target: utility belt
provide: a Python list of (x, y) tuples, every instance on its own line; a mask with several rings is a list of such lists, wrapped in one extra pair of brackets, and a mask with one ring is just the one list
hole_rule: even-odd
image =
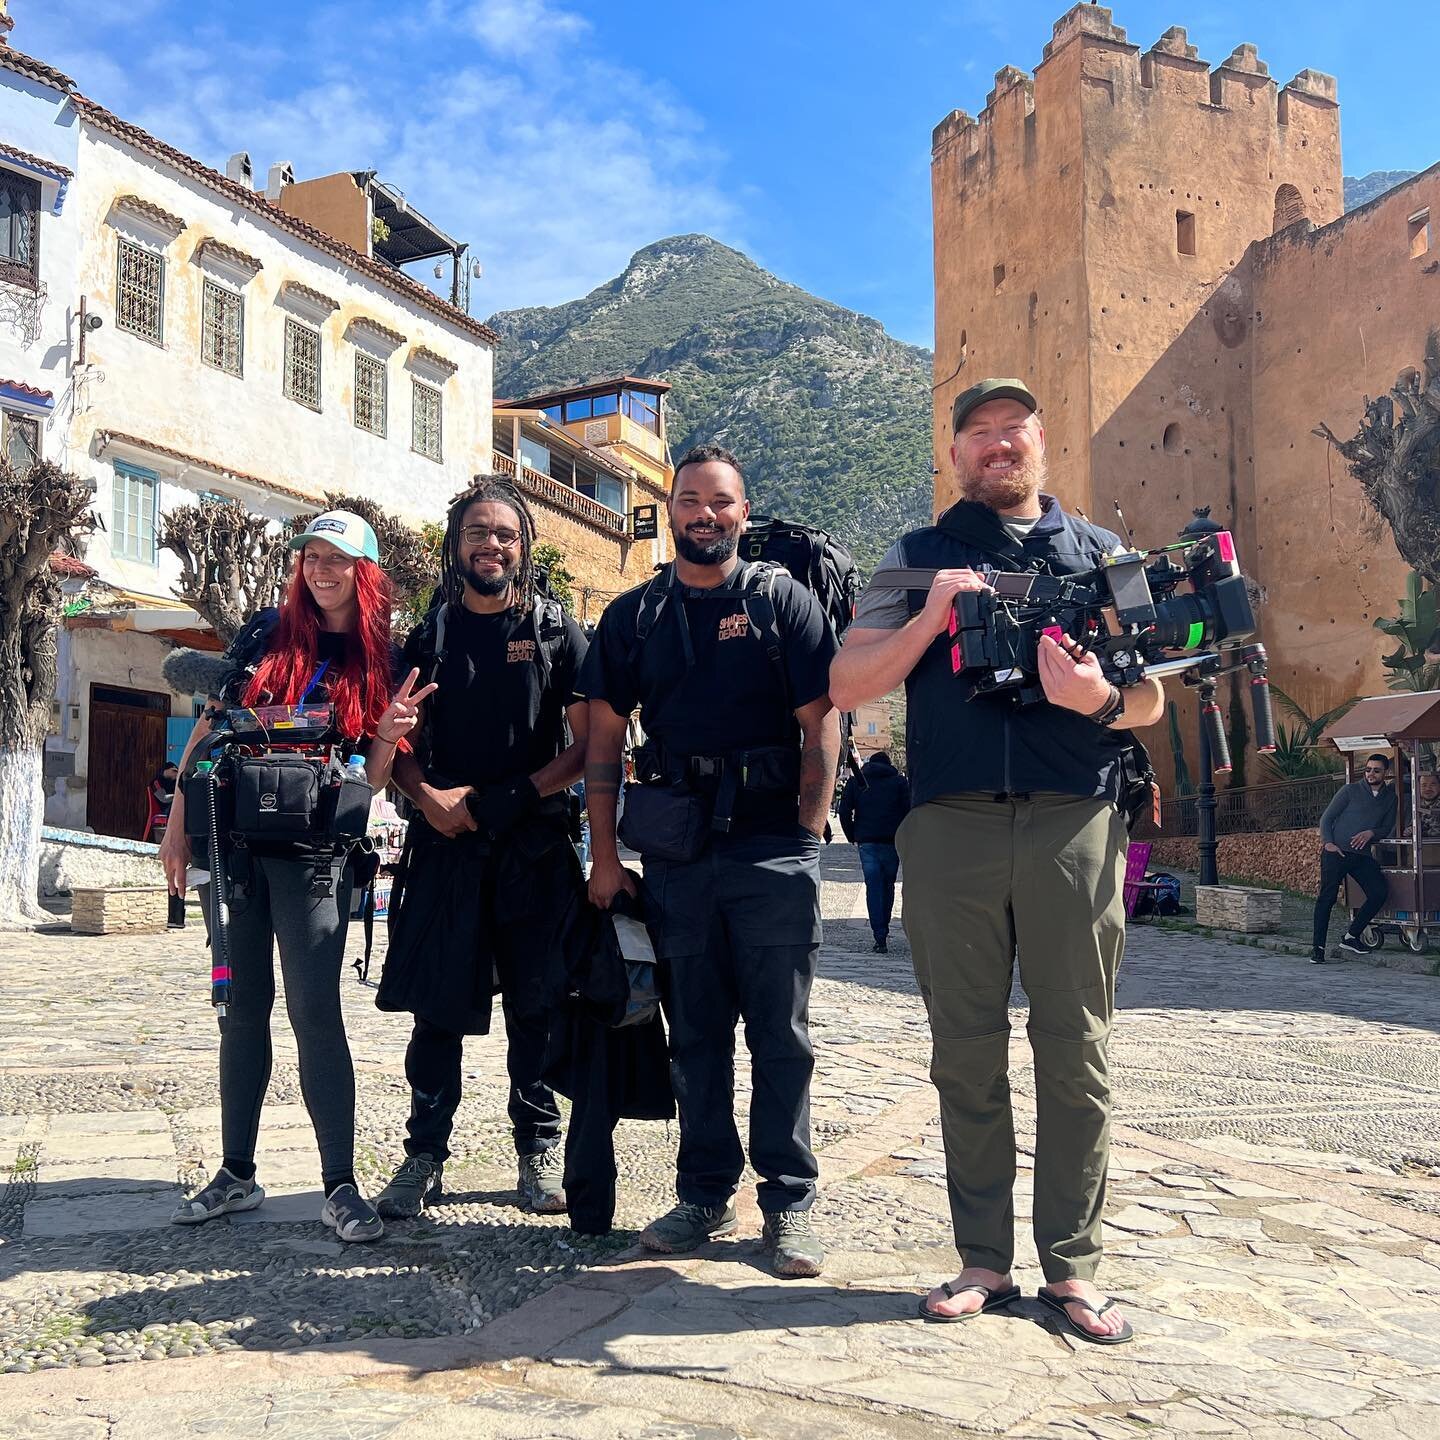
[(634, 751), (635, 780), (625, 785), (625, 804), (618, 831), (621, 841), (647, 858), (687, 863), (699, 857), (712, 834), (726, 834), (731, 830), (741, 793), (799, 796), (800, 754), (796, 746), (768, 746), (713, 755), (695, 755), (672, 751), (654, 736)]
[[(341, 853), (366, 835), (373, 791), (367, 781), (347, 772), (333, 747), (318, 755), (276, 751), (253, 754), (227, 748), (184, 779), (186, 835), (208, 841), (214, 836), (245, 848), (254, 844), (297, 843)], [(212, 783), (215, 814), (211, 816)]]

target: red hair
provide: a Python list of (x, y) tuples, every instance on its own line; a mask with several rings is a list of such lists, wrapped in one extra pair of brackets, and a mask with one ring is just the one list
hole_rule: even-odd
[[(324, 682), (335, 711), (337, 727), (349, 740), (373, 736), (392, 696), (391, 587), (378, 563), (358, 557), (354, 566), (356, 625), (346, 633), (343, 658), (326, 671)], [(303, 577), (303, 555), (301, 551), (280, 609), (280, 617), (271, 646), (243, 693), (242, 704), (298, 704), (320, 663), (317, 658), (320, 612)]]

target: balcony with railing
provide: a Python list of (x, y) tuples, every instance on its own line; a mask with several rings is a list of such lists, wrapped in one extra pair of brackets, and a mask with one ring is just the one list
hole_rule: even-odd
[(627, 517), (564, 483), (496, 451), (493, 455), (494, 473), (512, 478), (520, 490), (568, 512), (605, 533), (622, 539), (627, 533)]

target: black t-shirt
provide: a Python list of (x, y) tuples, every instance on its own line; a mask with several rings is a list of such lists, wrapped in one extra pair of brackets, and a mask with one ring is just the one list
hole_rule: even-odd
[[(589, 643), (575, 621), (565, 614), (561, 621), (563, 634), (549, 643), (550, 675), (544, 680), (535, 618), (509, 609), (491, 615), (452, 606), (446, 621), (445, 660), (437, 677), (439, 689), (425, 701), (430, 739), (429, 774), (430, 782), (481, 787), (539, 771), (565, 748), (564, 709), (583, 698), (576, 686)], [(424, 627), (416, 627), (402, 651), (402, 669), (421, 668), (420, 684), (429, 682), (431, 661), (423, 643)]]
[[(793, 712), (828, 693), (830, 664), (838, 647), (821, 608), (811, 593), (787, 574), (776, 573), (771, 594), (782, 639), (785, 686), (754, 624), (747, 619), (738, 566), (723, 586), (707, 591), (676, 585), (632, 665), (644, 585), (619, 596), (604, 612), (579, 683), (587, 697), (605, 701), (617, 714), (627, 715), (639, 705), (645, 733), (656, 736), (671, 755), (722, 755), (730, 751), (798, 743), (798, 729)], [(753, 829), (764, 823), (793, 823), (797, 813), (797, 797), (745, 795), (737, 805), (736, 817)], [(688, 625), (694, 664), (687, 667), (681, 624)]]

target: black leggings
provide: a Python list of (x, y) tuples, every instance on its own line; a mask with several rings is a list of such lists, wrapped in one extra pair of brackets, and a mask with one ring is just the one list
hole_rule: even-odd
[(249, 894), (233, 904), (229, 932), (233, 980), (231, 1004), (220, 1047), (220, 1080), (223, 1147), (226, 1158), (253, 1161), (261, 1111), (272, 1068), (270, 1019), (275, 997), (273, 950), (278, 939), (288, 1017), (297, 1041), (302, 1094), (319, 1146), (323, 1179), (327, 1184), (353, 1171), (355, 1087), (353, 1066), (343, 1023), (339, 990), (352, 888), (347, 869), (330, 897), (311, 894), (315, 866), (308, 860), (257, 857), (237, 868), (236, 880), (250, 872)]

